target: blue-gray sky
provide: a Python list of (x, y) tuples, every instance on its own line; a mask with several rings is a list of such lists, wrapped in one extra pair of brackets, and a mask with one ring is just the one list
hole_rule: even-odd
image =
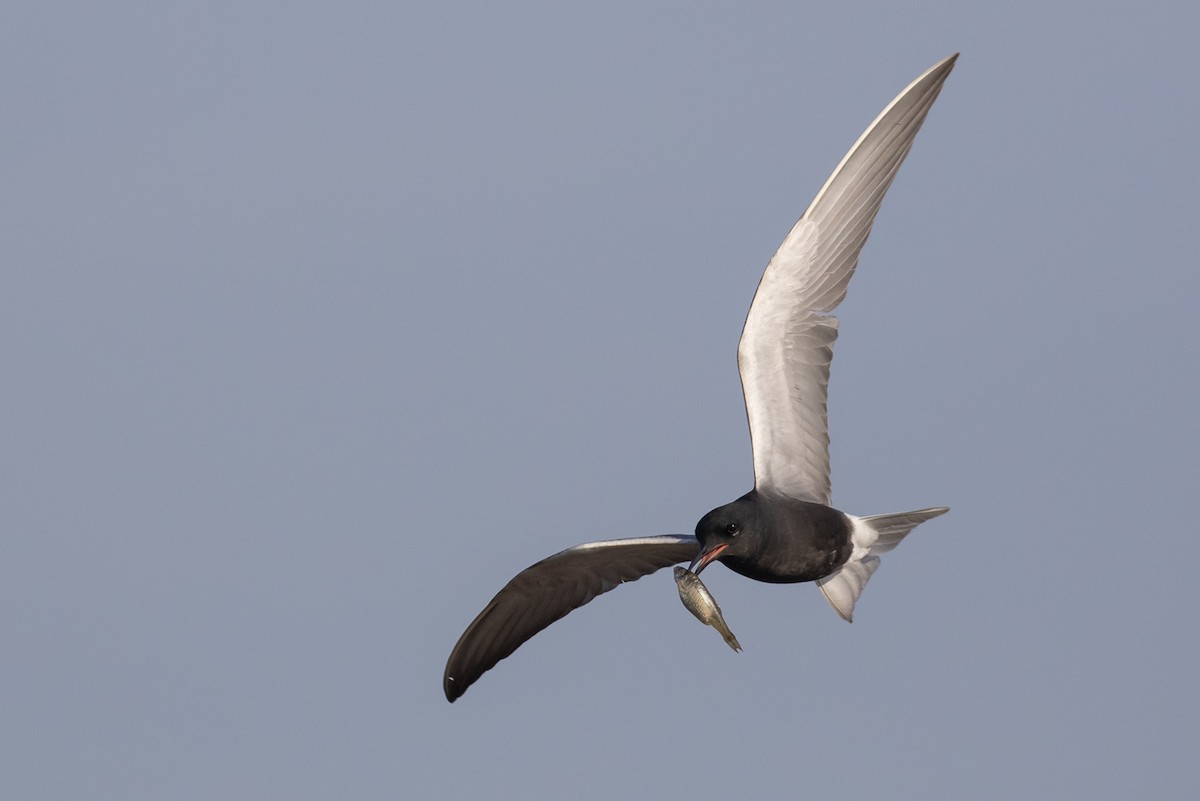
[[(15, 4), (2, 13), (0, 384), (0, 794), (7, 798), (657, 798), (1192, 798), (1199, 783), (1194, 501), (1200, 465), (1200, 336), (1196, 335), (1200, 12), (1194, 3), (930, 3), (417, 3)], [(954, 50), (963, 54), (887, 198), (841, 315), (830, 400), (835, 504), (862, 515), (946, 503), (953, 512), (921, 528), (883, 563), (848, 627), (810, 585), (764, 586), (715, 567), (705, 577), (746, 651), (736, 655), (681, 607), (667, 571), (609, 594), (542, 633), (450, 706), (440, 694), (441, 667), (461, 630), (513, 572), (582, 540), (690, 531), (700, 514), (745, 492), (753, 480), (734, 354), (739, 329), (763, 265), (841, 156), (885, 104), (919, 72)]]

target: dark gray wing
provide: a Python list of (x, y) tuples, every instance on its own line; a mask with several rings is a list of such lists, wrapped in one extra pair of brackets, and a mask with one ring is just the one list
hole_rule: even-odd
[(467, 628), (452, 651), (444, 675), (444, 688), (447, 699), (452, 702), (462, 695), (480, 676), (541, 630), (598, 595), (664, 567), (693, 559), (700, 547), (695, 537), (683, 535), (658, 536), (587, 543), (570, 548), (540, 561), (519, 573), (501, 590)]

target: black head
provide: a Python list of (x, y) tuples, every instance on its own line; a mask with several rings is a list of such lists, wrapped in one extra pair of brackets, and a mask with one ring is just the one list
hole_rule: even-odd
[(751, 491), (737, 500), (714, 509), (702, 517), (696, 526), (695, 534), (702, 547), (690, 569), (698, 573), (711, 562), (723, 556), (746, 556), (752, 551), (758, 519), (756, 491)]

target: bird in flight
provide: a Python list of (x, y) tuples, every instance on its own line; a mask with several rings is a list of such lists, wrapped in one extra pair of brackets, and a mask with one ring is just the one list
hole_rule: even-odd
[(500, 590), (461, 635), (446, 664), (443, 683), (446, 697), (452, 703), (486, 672), (538, 632), (600, 594), (667, 566), (685, 562), (697, 574), (715, 560), (751, 579), (775, 583), (815, 582), (837, 613), (850, 622), (857, 599), (885, 553), (895, 547), (916, 525), (948, 511), (944, 506), (886, 515), (856, 516), (832, 508), (827, 423), (827, 384), (838, 322), (830, 313), (842, 302), (882, 200), (957, 58), (955, 53), (932, 66), (909, 85), (880, 113), (842, 160), (768, 263), (751, 303), (738, 346), (738, 364), (752, 444), (754, 489), (701, 517), (693, 535), (663, 535), (585, 543), (557, 553), (520, 572)]

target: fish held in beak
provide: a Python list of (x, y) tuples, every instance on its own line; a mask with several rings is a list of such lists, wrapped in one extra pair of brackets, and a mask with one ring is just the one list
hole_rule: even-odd
[(736, 652), (743, 650), (726, 623), (720, 608), (711, 594), (696, 573), (677, 565), (674, 569), (674, 575), (681, 600), (686, 608), (699, 620), (717, 630), (722, 636), (725, 642)]

